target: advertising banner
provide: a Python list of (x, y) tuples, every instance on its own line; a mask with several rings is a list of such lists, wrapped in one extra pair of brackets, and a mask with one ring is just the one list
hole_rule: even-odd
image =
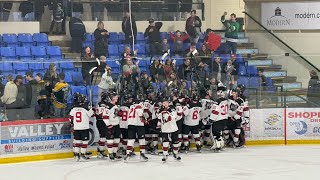
[(279, 3), (274, 2), (270, 3), (262, 3), (261, 8), (261, 23), (267, 28), (271, 30), (290, 30), (309, 29), (311, 30), (316, 29), (320, 29), (320, 2), (289, 2)]
[(67, 148), (71, 150), (72, 146), (69, 121), (66, 119), (48, 119), (46, 120), (30, 120), (22, 121), (2, 122), (0, 125), (0, 132), (1, 136), (0, 145), (0, 156), (6, 154), (12, 154), (32, 152), (38, 152), (58, 150)]
[(250, 110), (250, 120), (251, 118), (250, 125), (250, 139), (253, 140), (257, 140), (262, 139), (266, 140), (279, 139), (284, 139), (284, 110), (281, 108), (275, 108), (273, 109), (254, 109)]
[(287, 111), (286, 119), (287, 123), (287, 139), (289, 140), (309, 139), (320, 139), (320, 109), (318, 108), (288, 108)]

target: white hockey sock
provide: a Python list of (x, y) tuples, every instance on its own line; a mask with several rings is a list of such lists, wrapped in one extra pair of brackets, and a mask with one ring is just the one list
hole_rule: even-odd
[(169, 143), (170, 142), (163, 142), (163, 153), (164, 155), (168, 155)]
[(174, 154), (178, 154), (179, 146), (180, 148), (179, 143), (175, 143), (174, 145), (173, 143), (173, 152)]
[(143, 153), (145, 153), (145, 142), (146, 144), (145, 139), (139, 139), (140, 152)]
[(118, 150), (119, 145), (120, 141), (120, 138), (115, 138), (113, 142), (113, 153), (116, 153)]
[(81, 154), (86, 154), (88, 143), (88, 141), (82, 141), (81, 150)]
[(81, 140), (74, 140), (74, 152), (76, 153), (80, 153), (80, 149), (82, 142)]
[(99, 146), (98, 147), (100, 151), (104, 151), (105, 150), (105, 146), (106, 138), (100, 138), (99, 142), (98, 143)]
[(200, 139), (200, 135), (198, 134), (193, 134), (194, 139), (197, 145), (200, 145), (201, 144)]
[(153, 142), (152, 142), (154, 147), (158, 146), (158, 139), (159, 139), (157, 134), (154, 134), (153, 136), (152, 134), (152, 138)]
[(129, 139), (127, 145), (127, 154), (129, 154), (134, 150), (133, 147), (134, 149), (134, 144), (135, 140), (133, 139)]
[(188, 147), (187, 146), (189, 145), (189, 139), (188, 135), (183, 135), (183, 140), (184, 146)]
[(111, 139), (108, 139), (106, 140), (107, 144), (107, 149), (109, 154), (113, 153), (113, 141), (115, 140)]

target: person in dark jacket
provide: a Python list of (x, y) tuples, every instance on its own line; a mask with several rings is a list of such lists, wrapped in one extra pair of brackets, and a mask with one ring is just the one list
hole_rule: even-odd
[(209, 78), (210, 78), (208, 66), (205, 64), (206, 63), (200, 62), (197, 67), (196, 69), (195, 78), (197, 80), (198, 88), (203, 89), (208, 86), (209, 86)]
[(165, 79), (164, 67), (163, 66), (160, 62), (160, 59), (157, 59), (151, 64), (150, 69), (150, 75), (151, 77), (153, 82), (163, 82)]
[(186, 22), (185, 30), (186, 30), (190, 37), (190, 41), (196, 43), (198, 42), (201, 31), (201, 28), (202, 24), (201, 19), (197, 16), (196, 15), (196, 10), (192, 10), (191, 13), (191, 17), (188, 18)]
[(310, 102), (308, 103), (310, 107), (319, 107), (320, 105), (320, 81), (316, 71), (311, 69), (310, 74), (311, 77), (308, 84), (307, 98)]
[(108, 52), (108, 44), (109, 32), (105, 29), (104, 28), (104, 24), (101, 20), (98, 24), (97, 28), (94, 32), (95, 41), (94, 48), (95, 53), (95, 57), (99, 58), (101, 56), (106, 56)]
[(184, 80), (191, 80), (192, 69), (190, 59), (185, 59), (184, 63), (179, 67), (178, 71), (178, 75), (179, 79)]
[[(123, 43), (132, 45), (133, 43), (133, 39), (136, 39), (137, 33), (136, 21), (135, 20), (132, 14), (131, 13), (131, 18), (132, 18), (131, 21), (130, 22), (130, 13), (128, 12), (126, 12), (124, 19), (123, 17), (122, 26), (122, 30), (125, 35), (125, 42)], [(131, 29), (131, 22), (132, 21), (132, 30)], [(133, 30), (133, 33), (132, 31)]]
[(261, 90), (265, 91), (267, 86), (267, 79), (265, 75), (262, 73), (264, 72), (261, 68), (259, 71), (258, 69), (258, 74), (259, 80), (258, 78), (259, 84), (259, 88), (260, 86)]
[(144, 37), (148, 37), (149, 38), (150, 50), (150, 55), (153, 56), (156, 54), (160, 54), (161, 52), (161, 43), (160, 30), (163, 24), (162, 22), (155, 22), (154, 19), (150, 19), (149, 21), (149, 25), (146, 29), (144, 35)]
[(53, 19), (51, 23), (50, 30), (50, 34), (52, 34), (53, 33), (53, 29), (55, 28), (55, 32), (54, 33), (59, 34), (61, 34), (63, 29), (62, 28), (62, 24), (64, 20), (65, 16), (64, 12), (62, 8), (62, 4), (58, 2), (57, 7), (53, 12)]
[[(72, 38), (72, 42), (71, 49), (72, 52), (81, 53), (82, 48), (82, 44), (84, 36), (86, 32), (86, 30), (85, 26), (80, 18), (81, 17), (72, 17), (69, 23), (69, 28), (70, 34)], [(79, 15), (78, 13), (77, 15)]]
[(218, 83), (219, 81), (223, 82), (225, 78), (224, 77), (225, 73), (223, 73), (224, 71), (224, 67), (221, 61), (220, 57), (216, 57), (215, 60), (212, 65), (212, 77), (215, 78)]
[(36, 89), (37, 82), (33, 77), (33, 73), (29, 71), (27, 72), (26, 73), (26, 79), (28, 82), (25, 87), (26, 87), (26, 106), (28, 107), (36, 105), (37, 99), (36, 94), (37, 96)]

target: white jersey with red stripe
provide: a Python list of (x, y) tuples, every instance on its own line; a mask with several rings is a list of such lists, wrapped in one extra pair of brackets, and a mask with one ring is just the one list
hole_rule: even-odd
[(152, 102), (152, 107), (151, 111), (152, 115), (152, 120), (157, 119), (158, 119), (157, 115), (157, 111), (159, 110), (161, 106), (160, 106), (159, 102), (155, 101), (156, 102)]
[(147, 100), (146, 99), (143, 103), (144, 118), (146, 119), (150, 119), (152, 118), (153, 106), (151, 101)]
[(211, 113), (211, 109), (214, 101), (210, 99), (203, 99), (201, 100), (202, 108), (202, 112), (201, 110), (200, 115), (201, 119), (205, 119), (209, 117), (210, 117)]
[(190, 102), (190, 103), (186, 105), (188, 106), (184, 106), (183, 111), (185, 118), (183, 123), (186, 125), (191, 126), (195, 126), (199, 125), (200, 119), (200, 113), (202, 109), (202, 106), (200, 102)]
[(228, 100), (225, 98), (219, 98), (215, 103), (214, 101), (212, 108), (210, 118), (210, 120), (217, 121), (225, 120), (228, 119)]
[(140, 104), (135, 104), (131, 105), (129, 109), (128, 120), (128, 125), (140, 126), (144, 126), (144, 122), (145, 120), (143, 114), (144, 113), (143, 108), (143, 103), (138, 103)]
[(231, 96), (228, 101), (228, 116), (236, 120), (242, 119), (241, 118), (243, 115), (244, 105), (244, 101), (240, 98), (238, 98), (234, 100), (233, 96), (232, 98)]
[(69, 114), (70, 115), (69, 118), (70, 122), (73, 122), (74, 127), (73, 125), (74, 130), (85, 130), (90, 128), (90, 119), (94, 116), (94, 112), (92, 109), (88, 110), (82, 107), (76, 107), (72, 109)]
[(173, 107), (169, 107), (167, 108), (161, 108), (159, 111), (158, 117), (162, 133), (172, 133), (177, 131), (178, 129), (176, 122), (176, 118), (177, 114), (175, 108)]
[(120, 108), (121, 113), (120, 128), (124, 129), (128, 129), (128, 122), (129, 110), (130, 104), (123, 104)]
[(119, 114), (120, 108), (118, 105), (115, 105), (111, 103), (108, 103), (109, 112), (109, 116), (110, 122), (113, 126), (119, 125), (120, 121), (121, 118)]
[(98, 106), (94, 109), (96, 110), (97, 120), (101, 120), (107, 125), (105, 126), (110, 126), (112, 125), (110, 119), (110, 110), (108, 104), (109, 103), (100, 103), (102, 102), (98, 103)]
[(240, 95), (239, 98), (241, 98), (243, 102), (243, 117), (249, 118), (250, 117), (249, 108), (248, 102), (247, 98), (243, 95)]
[(176, 119), (176, 121), (178, 121), (182, 119), (183, 117), (183, 107), (179, 101), (177, 100), (175, 101), (173, 101), (172, 104), (175, 108), (177, 114)]

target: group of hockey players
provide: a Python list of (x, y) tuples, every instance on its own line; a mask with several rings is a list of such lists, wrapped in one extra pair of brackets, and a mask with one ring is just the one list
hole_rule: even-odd
[[(245, 140), (243, 127), (249, 122), (249, 112), (248, 103), (244, 94), (245, 87), (241, 85), (234, 89), (227, 91), (225, 86), (220, 82), (217, 89), (216, 98), (212, 99), (213, 96), (211, 90), (203, 90), (203, 92), (193, 93), (192, 97), (187, 97), (174, 89), (170, 96), (165, 96), (160, 93), (155, 93), (153, 89), (149, 89), (146, 97), (139, 96), (135, 97), (129, 94), (122, 95), (122, 102), (120, 103), (119, 95), (114, 92), (102, 93), (100, 102), (94, 107), (88, 107), (85, 96), (80, 94), (76, 94), (74, 107), (70, 113), (70, 121), (73, 127), (74, 141), (74, 153), (77, 161), (90, 159), (86, 151), (89, 139), (89, 123), (92, 118), (96, 117), (96, 125), (100, 135), (100, 139), (98, 143), (98, 158), (108, 158), (112, 161), (123, 158), (126, 162), (133, 156), (135, 156), (134, 147), (135, 142), (138, 142), (140, 151), (140, 158), (144, 161), (148, 160), (146, 153), (163, 155), (162, 161), (166, 162), (169, 154), (172, 154), (175, 160), (181, 160), (179, 152), (188, 152), (191, 145), (191, 139), (195, 140), (196, 148), (196, 152), (201, 152), (202, 148), (206, 147), (215, 152), (220, 152), (224, 146), (241, 147), (245, 144)], [(160, 151), (158, 144), (163, 147)], [(104, 152), (108, 149), (108, 155)]]

